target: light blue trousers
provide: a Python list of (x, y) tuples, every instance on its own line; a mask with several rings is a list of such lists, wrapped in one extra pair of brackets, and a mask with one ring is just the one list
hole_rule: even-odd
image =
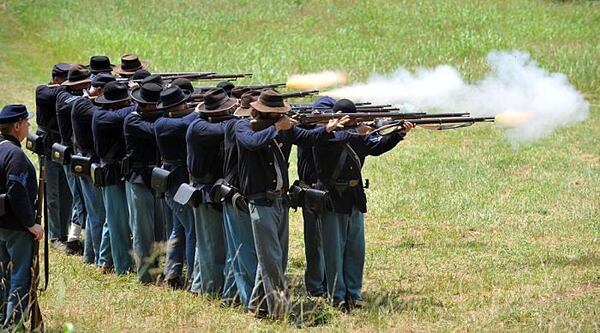
[(151, 190), (143, 184), (137, 184), (126, 181), (126, 185), (127, 202), (129, 210), (129, 222), (131, 227), (133, 238), (133, 251), (139, 280), (143, 283), (150, 283), (153, 279), (150, 271), (157, 267), (158, 259), (153, 253), (153, 248), (156, 240), (155, 223), (159, 223), (160, 215), (155, 210), (155, 199)]
[[(226, 201), (223, 205), (223, 212), (226, 238), (227, 242), (227, 263), (229, 263), (233, 271), (233, 275), (239, 296), (244, 308), (248, 308), (249, 303), (255, 280), (258, 261), (255, 248), (252, 227), (252, 223), (249, 214), (235, 209), (232, 203)], [(227, 271), (226, 278), (230, 275)]]
[(132, 248), (132, 239), (129, 221), (129, 216), (127, 204), (127, 200), (123, 182), (118, 184), (101, 187), (103, 193), (106, 216), (106, 224), (109, 230), (112, 255), (115, 271), (118, 274), (124, 274), (132, 270), (133, 262), (131, 254)]
[(12, 326), (19, 324), (23, 313), (28, 310), (28, 299), (31, 277), (31, 268), (33, 253), (33, 235), (27, 231), (18, 231), (0, 228), (0, 302), (2, 311), (0, 315), (4, 329), (8, 329)]
[(281, 199), (276, 199), (271, 206), (261, 206), (250, 203), (249, 206), (256, 252), (258, 260), (256, 279), (249, 306), (253, 310), (259, 309), (268, 311), (269, 316), (273, 318), (283, 318), (289, 310), (286, 289), (285, 272), (287, 264), (289, 239), (289, 215), (288, 208)]
[(110, 235), (108, 227), (106, 224), (106, 217), (103, 197), (101, 189), (93, 185), (90, 179), (83, 177), (78, 177), (81, 185), (84, 202), (87, 209), (86, 244), (88, 243), (87, 236), (91, 236), (91, 242), (94, 253), (96, 266), (101, 267), (113, 267), (110, 243)]
[[(87, 211), (84, 203), (83, 192), (81, 184), (80, 177), (74, 175), (70, 170), (70, 165), (63, 165), (63, 171), (65, 176), (71, 193), (72, 203), (71, 221), (76, 224), (80, 225), (82, 228), (86, 228), (84, 244), (84, 254), (83, 259), (84, 263), (96, 264), (96, 254), (93, 246), (91, 229), (87, 229)], [(53, 238), (52, 233), (52, 229), (50, 229), (50, 238)]]
[[(46, 168), (46, 180), (45, 195), (48, 211), (48, 229), (50, 239), (56, 239), (67, 236), (73, 210), (72, 194), (62, 165), (54, 161), (49, 157), (43, 157)], [(84, 221), (80, 225), (85, 226)]]
[(182, 271), (184, 260), (188, 268), (188, 280), (193, 279), (193, 272), (196, 242), (193, 211), (191, 207), (186, 205), (182, 205), (173, 201), (172, 196), (167, 193), (165, 197), (165, 202), (171, 209), (174, 215), (172, 231), (167, 244), (166, 258), (164, 274), (166, 279), (170, 279), (182, 276)]
[(194, 270), (194, 275), (191, 292), (216, 296), (220, 295), (223, 289), (225, 264), (226, 249), (222, 210), (214, 208), (211, 204), (200, 204), (200, 206), (194, 209), (194, 217), (196, 236), (196, 252)]
[(361, 290), (362, 286), (365, 255), (364, 218), (364, 214), (356, 210), (351, 214), (342, 214), (326, 211), (322, 213), (322, 220), (321, 224), (328, 293), (333, 300), (334, 304), (338, 304), (349, 299), (354, 300), (362, 300)]

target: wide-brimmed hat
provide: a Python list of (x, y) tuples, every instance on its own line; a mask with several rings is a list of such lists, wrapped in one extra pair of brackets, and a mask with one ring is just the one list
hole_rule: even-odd
[(246, 86), (240, 86), (233, 88), (231, 91), (231, 97), (237, 98), (240, 99), (243, 94), (252, 90), (252, 89)]
[(103, 87), (109, 82), (110, 82), (116, 81), (116, 79), (112, 74), (108, 73), (102, 73), (95, 75), (91, 80), (91, 85), (94, 87)]
[(138, 56), (135, 54), (124, 54), (121, 58), (121, 64), (117, 68), (117, 74), (132, 75), (138, 70), (141, 69), (145, 69), (148, 67), (148, 63), (140, 61)]
[(224, 89), (227, 94), (227, 95), (231, 96), (231, 92), (232, 90), (235, 86), (232, 82), (228, 81), (222, 81), (218, 83), (216, 87)]
[(191, 81), (189, 79), (183, 78), (178, 78), (174, 80), (173, 80), (170, 85), (173, 86), (177, 86), (181, 88), (184, 92), (186, 91), (190, 93), (192, 93), (194, 92), (194, 88)]
[(26, 106), (22, 104), (9, 104), (4, 106), (0, 112), (0, 124), (5, 124), (14, 123), (25, 119), (29, 119), (33, 117), (33, 114), (30, 112), (28, 112)]
[(339, 111), (343, 113), (356, 113), (357, 111), (355, 104), (351, 101), (347, 99), (339, 99), (341, 100), (337, 100), (333, 106), (333, 111), (334, 113)]
[(148, 71), (144, 69), (139, 69), (134, 72), (135, 73), (131, 76), (131, 80), (142, 80), (147, 77), (151, 75), (152, 74)]
[(102, 94), (98, 96), (94, 101), (98, 104), (110, 104), (125, 101), (130, 99), (129, 91), (126, 84), (118, 81), (114, 81), (106, 84), (103, 89)]
[(142, 86), (143, 85), (147, 83), (154, 83), (159, 85), (162, 86), (164, 82), (163, 81), (161, 76), (159, 75), (153, 74), (144, 78), (141, 82)]
[(132, 99), (140, 103), (149, 104), (158, 104), (160, 101), (160, 95), (162, 91), (162, 87), (155, 83), (149, 82), (151, 83), (146, 83), (131, 92)]
[(170, 86), (162, 91), (160, 94), (160, 102), (157, 106), (157, 108), (166, 109), (177, 105), (185, 102), (189, 99), (190, 93), (185, 92), (177, 86)]
[(262, 91), (257, 101), (249, 103), (253, 108), (260, 112), (269, 113), (286, 113), (290, 111), (291, 107), (284, 99), (281, 95), (272, 89), (267, 89)]
[(237, 99), (228, 96), (225, 90), (221, 88), (216, 88), (208, 91), (204, 96), (203, 102), (196, 107), (196, 111), (204, 113), (214, 113), (226, 111), (230, 109), (237, 104)]
[(114, 69), (115, 65), (111, 63), (109, 57), (101, 55), (97, 55), (90, 58), (89, 69), (92, 74), (96, 74), (106, 72), (110, 73)]
[(251, 114), (252, 106), (251, 108), (251, 103), (256, 101), (260, 95), (260, 91), (254, 90), (250, 90), (242, 95), (240, 99), (240, 105), (236, 110), (234, 113), (235, 116), (242, 117), (249, 117)]
[(66, 81), (62, 82), (62, 85), (67, 86), (71, 86), (86, 83), (91, 83), (90, 76), (90, 72), (85, 66), (78, 64), (72, 66), (69, 70), (68, 75)]

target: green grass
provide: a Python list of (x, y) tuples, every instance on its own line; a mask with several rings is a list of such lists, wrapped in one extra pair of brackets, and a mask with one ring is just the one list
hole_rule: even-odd
[[(326, 1), (144, 2), (106, 0), (99, 2), (0, 0), (0, 103), (23, 102), (34, 108), (33, 87), (48, 80), (51, 64), (62, 61), (86, 62), (92, 54), (108, 54), (115, 63), (123, 52), (135, 52), (159, 71), (200, 70), (256, 73), (252, 82), (282, 82), (289, 74), (329, 69), (345, 69), (354, 81), (364, 80), (373, 72), (387, 73), (401, 66), (411, 69), (448, 63), (455, 66), (472, 81), (487, 71), (484, 57), (491, 49), (528, 51), (545, 70), (564, 73), (592, 104), (591, 119), (559, 131), (533, 144), (513, 149), (500, 130), (486, 124), (449, 132), (414, 131), (395, 151), (367, 162), (364, 173), (371, 181), (367, 219), (367, 258), (364, 289), (368, 306), (347, 316), (319, 304), (316, 331), (599, 331), (600, 327), (600, 97), (600, 3), (593, 1), (390, 1)], [(274, 331), (295, 329), (287, 324), (252, 319), (237, 309), (221, 309), (218, 301), (136, 284), (134, 277), (105, 276), (75, 259), (52, 252), (51, 289), (42, 296), (42, 306), (50, 329), (59, 330), (66, 321), (74, 324), (76, 331)], [(301, 219), (292, 213), (289, 274), (295, 300), (309, 306), (300, 289), (304, 262)]]

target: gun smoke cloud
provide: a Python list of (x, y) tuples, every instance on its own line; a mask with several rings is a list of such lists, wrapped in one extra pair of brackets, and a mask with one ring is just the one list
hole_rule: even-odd
[(366, 82), (343, 87), (322, 93), (337, 98), (347, 98), (357, 102), (369, 101), (379, 104), (394, 104), (403, 107), (408, 111), (443, 112), (469, 112), (473, 116), (495, 116), (498, 123), (505, 128), (506, 137), (514, 144), (528, 143), (546, 136), (561, 127), (585, 120), (589, 115), (589, 104), (581, 93), (570, 83), (565, 75), (560, 73), (550, 73), (542, 69), (533, 61), (528, 53), (517, 51), (507, 52), (493, 51), (485, 57), (491, 70), (482, 79), (472, 84), (467, 83), (456, 68), (448, 65), (441, 65), (430, 69), (424, 68), (411, 72), (402, 67), (389, 76), (374, 75)]

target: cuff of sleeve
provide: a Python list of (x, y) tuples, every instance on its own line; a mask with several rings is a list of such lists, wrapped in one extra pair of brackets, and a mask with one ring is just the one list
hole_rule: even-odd
[(29, 228), (35, 225), (35, 218), (33, 217), (34, 218), (30, 218), (26, 220), (23, 224), (26, 228)]

